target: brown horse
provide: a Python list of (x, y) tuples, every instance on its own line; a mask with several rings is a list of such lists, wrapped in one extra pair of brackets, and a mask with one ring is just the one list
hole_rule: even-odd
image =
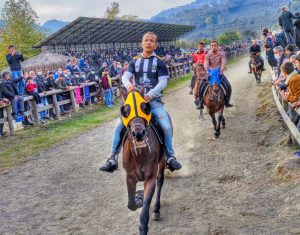
[[(213, 125), (214, 125), (215, 134), (215, 138), (219, 138), (219, 137), (221, 133), (220, 126), (222, 121), (222, 128), (225, 128), (225, 119), (223, 115), (224, 106), (225, 102), (225, 96), (223, 91), (220, 85), (221, 84), (220, 69), (216, 70), (209, 70), (210, 77), (209, 81), (209, 85), (208, 89), (204, 98), (204, 105), (207, 107), (209, 115), (211, 116)], [(215, 113), (218, 113), (218, 121), (216, 121)]]
[(257, 84), (261, 83), (262, 67), (262, 65), (257, 55), (253, 54), (250, 58), (251, 58), (251, 69), (255, 77), (256, 81)]
[[(151, 201), (155, 191), (155, 187), (157, 186), (156, 202), (154, 206), (153, 217), (154, 220), (160, 220), (160, 197), (164, 179), (164, 171), (166, 166), (166, 162), (164, 153), (164, 149), (152, 127), (150, 127), (144, 119), (140, 117), (134, 117), (129, 123), (127, 127), (128, 134), (123, 144), (123, 166), (126, 172), (126, 176), (128, 195), (128, 208), (133, 211), (143, 207), (140, 216), (140, 225), (139, 227), (140, 235), (146, 235), (148, 232), (149, 212)], [(129, 107), (126, 105), (121, 108), (121, 113), (123, 117), (129, 116), (131, 111)], [(150, 104), (146, 103), (142, 103), (140, 106), (142, 112), (150, 114)], [(144, 191), (136, 191), (136, 186), (139, 181), (144, 182)], [(121, 89), (122, 98), (126, 99), (128, 94), (125, 89)]]

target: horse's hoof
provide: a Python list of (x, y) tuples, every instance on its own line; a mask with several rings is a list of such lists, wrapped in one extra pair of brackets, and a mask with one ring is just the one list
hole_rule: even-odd
[(159, 221), (160, 219), (160, 213), (154, 212), (153, 211), (152, 219), (156, 221)]
[(204, 117), (200, 115), (199, 118), (200, 121), (205, 121)]
[(140, 191), (136, 191), (135, 197), (135, 201), (138, 208), (144, 207), (143, 206), (143, 201), (144, 191), (142, 190), (138, 190)]
[(139, 227), (140, 235), (147, 235), (148, 233), (148, 231), (149, 229), (147, 225), (145, 228), (142, 228), (141, 224)]
[(219, 138), (221, 133), (219, 132), (215, 132), (215, 138), (218, 139)]
[(225, 129), (227, 127), (224, 125), (222, 125), (222, 129)]
[(137, 205), (132, 205), (128, 204), (127, 206), (129, 210), (134, 211), (136, 211), (138, 209)]

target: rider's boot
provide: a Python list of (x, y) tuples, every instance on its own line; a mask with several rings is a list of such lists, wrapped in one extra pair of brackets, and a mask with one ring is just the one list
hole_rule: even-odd
[(171, 157), (167, 157), (167, 166), (170, 171), (178, 170), (182, 168), (182, 165), (178, 162), (174, 156), (169, 156)]
[(108, 159), (104, 165), (99, 168), (100, 171), (104, 171), (107, 172), (112, 173), (116, 170), (118, 169), (118, 154), (117, 152), (113, 154), (112, 155), (109, 159)]

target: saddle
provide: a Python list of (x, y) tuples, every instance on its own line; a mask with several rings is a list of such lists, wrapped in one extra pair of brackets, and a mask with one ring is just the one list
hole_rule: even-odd
[[(204, 99), (205, 96), (207, 92), (210, 85), (208, 80), (207, 79), (204, 83), (204, 81), (200, 84), (199, 91), (199, 99)], [(220, 85), (221, 88), (224, 93), (225, 97), (226, 96), (228, 88), (227, 88), (226, 84), (222, 81), (222, 83)], [(202, 94), (202, 97), (200, 97), (200, 94)]]

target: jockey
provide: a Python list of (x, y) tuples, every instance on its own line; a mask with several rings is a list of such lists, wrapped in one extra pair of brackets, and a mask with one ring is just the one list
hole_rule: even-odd
[[(154, 52), (157, 47), (157, 35), (151, 32), (148, 32), (142, 36), (142, 44), (143, 52), (135, 57), (132, 60), (122, 78), (122, 82), (129, 92), (133, 91), (136, 87), (144, 87), (145, 91), (145, 96), (144, 98), (146, 102), (150, 103), (152, 115), (164, 132), (164, 145), (167, 158), (167, 164), (170, 170), (179, 170), (182, 166), (175, 158), (175, 154), (172, 143), (172, 129), (168, 114), (167, 113), (161, 100), (163, 89), (167, 86), (167, 82), (169, 77), (166, 65)], [(104, 166), (100, 167), (99, 170), (109, 172), (114, 172), (118, 167), (118, 156), (121, 146), (121, 132), (124, 126), (120, 118), (114, 130), (112, 145), (112, 155), (106, 162)], [(134, 76), (133, 83), (129, 82)]]
[[(231, 85), (228, 80), (223, 73), (225, 69), (226, 61), (226, 57), (223, 51), (219, 51), (218, 48), (218, 42), (214, 40), (210, 42), (211, 51), (206, 55), (204, 65), (204, 66), (207, 72), (209, 68), (210, 69), (216, 69), (220, 67), (220, 74), (223, 78), (222, 79), (222, 84), (225, 89), (226, 89), (225, 102), (225, 107), (229, 108), (234, 106), (230, 104), (230, 100), (232, 91)], [(203, 87), (205, 83), (204, 79), (200, 86), (200, 95), (199, 93), (200, 106), (201, 110), (203, 107), (203, 101), (204, 91)]]
[[(258, 45), (256, 40), (252, 40), (252, 44), (250, 48), (250, 54), (253, 55), (257, 55), (257, 56), (261, 63), (262, 67), (262, 71), (263, 71), (267, 70), (264, 67), (264, 61), (260, 54), (261, 50), (260, 46)], [(250, 58), (249, 65), (249, 69), (248, 73), (252, 74), (251, 65), (251, 60)]]
[(199, 64), (204, 64), (204, 62), (206, 54), (204, 50), (205, 45), (203, 44), (205, 43), (201, 42), (198, 45), (198, 49), (193, 55), (193, 62), (194, 74), (191, 81), (189, 94), (192, 94), (192, 91), (194, 88), (196, 77), (195, 73), (195, 69), (198, 63)]

